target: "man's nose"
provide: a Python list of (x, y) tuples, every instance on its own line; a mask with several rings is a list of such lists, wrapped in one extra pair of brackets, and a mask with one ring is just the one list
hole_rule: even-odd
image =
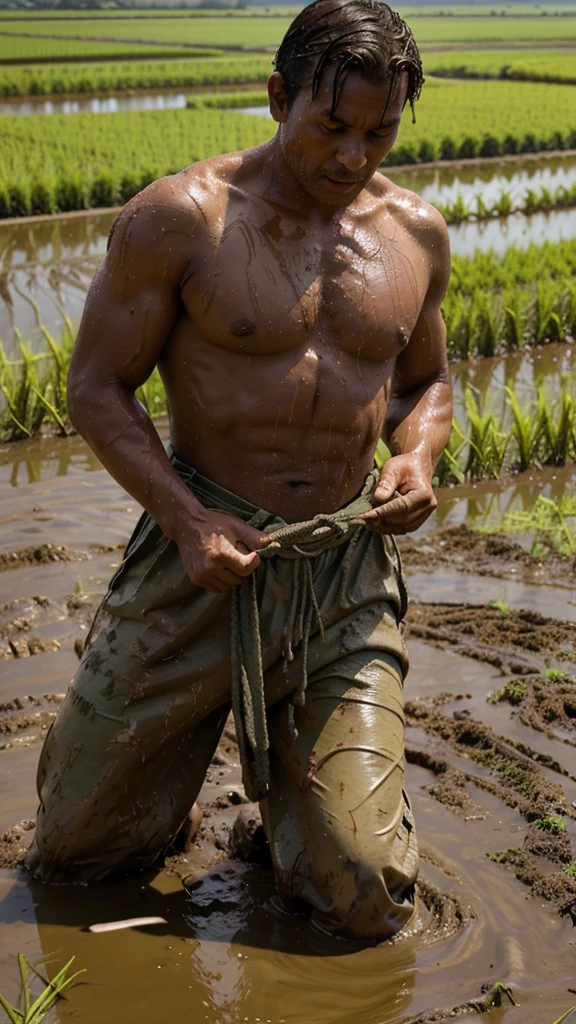
[(336, 156), (339, 163), (348, 170), (352, 172), (361, 170), (367, 163), (364, 140), (360, 138), (350, 137), (346, 139), (341, 139)]

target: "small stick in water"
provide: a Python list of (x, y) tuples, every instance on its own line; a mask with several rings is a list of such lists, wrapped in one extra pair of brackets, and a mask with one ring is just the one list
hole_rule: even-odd
[(166, 919), (158, 916), (152, 916), (148, 917), (141, 917), (103, 923), (99, 923), (89, 926), (89, 931), (95, 933), (99, 933), (157, 924), (167, 924)]

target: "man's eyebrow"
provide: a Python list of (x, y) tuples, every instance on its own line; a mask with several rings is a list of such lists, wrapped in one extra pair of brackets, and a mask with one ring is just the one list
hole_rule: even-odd
[[(344, 127), (352, 127), (335, 113), (328, 109), (320, 112), (320, 116), (334, 123), (338, 123)], [(376, 131), (384, 130), (398, 125), (401, 121), (401, 115), (393, 118), (390, 118), (378, 124), (373, 130)]]

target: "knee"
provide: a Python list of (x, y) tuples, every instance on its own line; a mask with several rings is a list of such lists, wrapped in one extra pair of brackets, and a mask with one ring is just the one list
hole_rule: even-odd
[(384, 870), (382, 866), (362, 861), (347, 861), (334, 876), (325, 880), (322, 889), (317, 891), (321, 901), (316, 900), (313, 920), (319, 927), (335, 935), (351, 939), (375, 942), (391, 938), (407, 924), (413, 913), (414, 880), (405, 877), (391, 878), (392, 873)]

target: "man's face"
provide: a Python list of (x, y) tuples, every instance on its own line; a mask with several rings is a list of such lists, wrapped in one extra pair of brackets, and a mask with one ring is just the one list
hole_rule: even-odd
[(312, 99), (311, 83), (304, 84), (292, 105), (282, 113), (279, 144), (287, 166), (296, 180), (310, 196), (326, 206), (343, 207), (349, 205), (366, 185), (391, 148), (396, 138), (402, 112), (406, 99), (408, 82), (406, 74), (399, 74), (391, 86), (390, 79), (377, 83), (370, 82), (358, 72), (351, 72), (346, 75), (335, 110), (331, 112), (333, 75), (328, 73), (323, 78), (316, 97)]

